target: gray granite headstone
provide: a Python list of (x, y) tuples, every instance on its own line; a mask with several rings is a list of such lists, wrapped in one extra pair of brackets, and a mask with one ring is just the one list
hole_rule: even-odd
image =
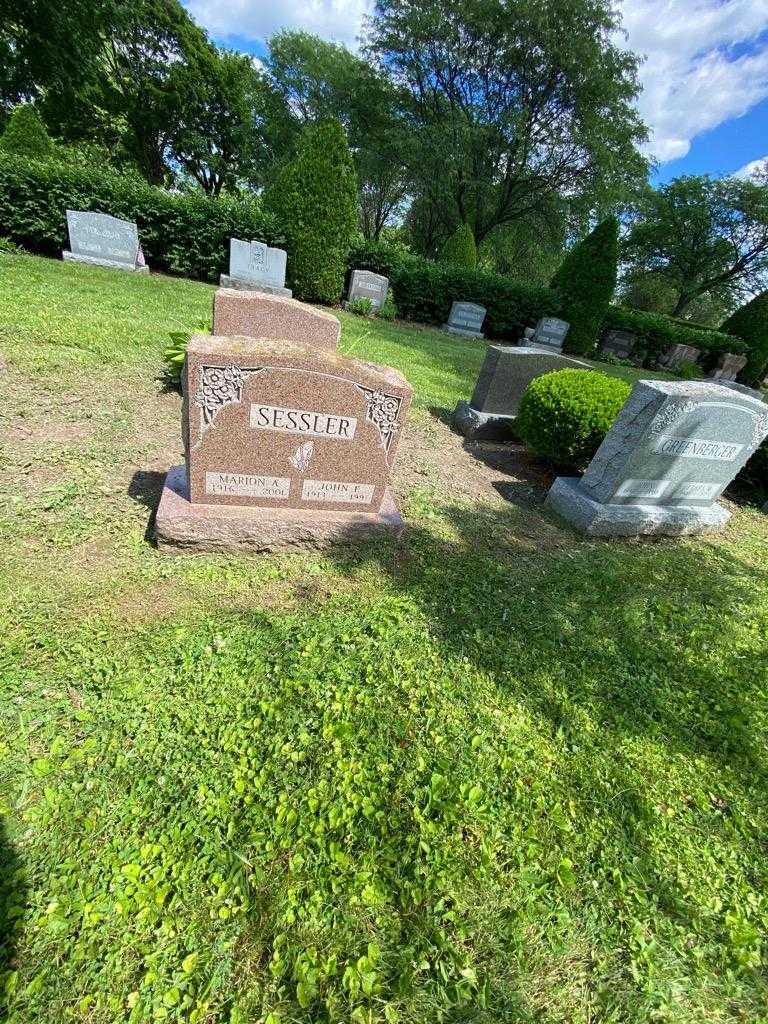
[(684, 534), (722, 527), (731, 516), (716, 500), (768, 434), (768, 410), (761, 400), (712, 382), (639, 381), (581, 479), (559, 477), (548, 494), (547, 505), (588, 533), (596, 535)]
[(638, 340), (637, 335), (628, 331), (616, 330), (610, 330), (605, 333), (600, 346), (601, 353), (608, 353), (613, 355), (620, 359), (630, 359)]
[(348, 302), (365, 297), (370, 300), (374, 308), (379, 308), (386, 300), (390, 281), (385, 276), (364, 270), (354, 270), (351, 274), (347, 298)]
[(685, 362), (697, 364), (702, 352), (698, 347), (681, 344), (675, 344), (663, 353), (658, 360), (660, 365), (664, 366), (670, 369), (675, 369)]
[(514, 347), (491, 345), (488, 349), (470, 401), (460, 401), (454, 412), (453, 422), (457, 430), (471, 440), (509, 438), (511, 424), (518, 413), (521, 400), (529, 384), (536, 378), (552, 371), (569, 368), (591, 369), (589, 364), (561, 354), (524, 346)]
[(230, 247), (229, 274), (220, 276), (220, 286), (259, 291), (289, 297), (293, 294), (285, 285), (287, 254), (285, 250), (271, 247), (260, 241), (244, 241), (231, 237)]
[(479, 338), (483, 337), (482, 328), (486, 313), (486, 309), (481, 305), (469, 302), (453, 301), (448, 320), (444, 327), (449, 333), (461, 336)]
[(719, 358), (716, 366), (708, 375), (708, 379), (735, 381), (738, 375), (746, 365), (748, 360), (747, 356), (730, 353), (723, 353)]
[(70, 249), (62, 253), (64, 260), (105, 266), (143, 273), (149, 273), (143, 258), (139, 259), (140, 250), (137, 225), (110, 215), (88, 211), (66, 210)]
[(529, 344), (533, 346), (539, 346), (557, 352), (562, 351), (563, 343), (569, 329), (569, 323), (558, 318), (547, 317), (539, 319)]

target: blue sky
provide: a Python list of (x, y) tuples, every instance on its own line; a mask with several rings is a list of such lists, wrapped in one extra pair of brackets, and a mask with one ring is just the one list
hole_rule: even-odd
[[(647, 153), (658, 162), (653, 179), (661, 182), (684, 173), (709, 173), (715, 175), (737, 173), (768, 156), (768, 0), (618, 0), (626, 36), (623, 43), (645, 57), (640, 74), (643, 90), (637, 105), (652, 133)], [(213, 0), (182, 0), (197, 22), (207, 29), (216, 41), (259, 56), (263, 55), (267, 38), (282, 27), (304, 29), (355, 48), (363, 18), (370, 9), (370, 0)]]

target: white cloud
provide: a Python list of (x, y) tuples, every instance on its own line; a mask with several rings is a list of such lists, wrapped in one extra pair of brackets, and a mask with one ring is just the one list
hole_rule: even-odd
[(237, 36), (251, 41), (265, 43), (271, 35), (283, 28), (301, 29), (355, 48), (363, 17), (372, 7), (372, 0), (271, 0), (184, 0), (185, 5), (196, 22), (220, 39)]
[(685, 156), (695, 135), (745, 113), (768, 94), (768, 45), (760, 44), (757, 38), (768, 29), (768, 0), (622, 0), (623, 23), (628, 35), (627, 46), (647, 58), (640, 72), (643, 89), (638, 108), (652, 132), (648, 152), (662, 162)]
[(747, 179), (768, 174), (768, 155), (749, 162), (733, 174), (734, 177)]

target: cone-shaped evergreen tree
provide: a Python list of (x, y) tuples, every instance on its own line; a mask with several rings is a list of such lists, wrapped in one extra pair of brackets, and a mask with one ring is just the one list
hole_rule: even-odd
[(20, 104), (13, 111), (0, 141), (0, 151), (16, 155), (39, 159), (45, 159), (53, 154), (53, 143), (37, 110), (30, 104)]
[(264, 209), (275, 215), (286, 237), (288, 257), (287, 277), (298, 299), (329, 303), (337, 303), (342, 295), (348, 251), (358, 225), (358, 198), (356, 174), (344, 131), (339, 121), (330, 120), (305, 128), (295, 157), (285, 166), (264, 198)]
[(470, 269), (477, 269), (477, 250), (474, 236), (471, 227), (466, 223), (462, 223), (446, 241), (440, 254), (440, 262), (448, 265)]
[(600, 327), (616, 286), (618, 254), (618, 222), (614, 216), (609, 216), (595, 227), (593, 231), (569, 250), (550, 284), (561, 298), (563, 318), (571, 325), (564, 343), (565, 351), (585, 355), (591, 353), (594, 349)]
[(718, 329), (723, 332), (733, 334), (747, 343), (749, 347), (747, 363), (738, 378), (745, 384), (752, 385), (759, 383), (768, 371), (768, 291), (764, 291), (736, 310)]

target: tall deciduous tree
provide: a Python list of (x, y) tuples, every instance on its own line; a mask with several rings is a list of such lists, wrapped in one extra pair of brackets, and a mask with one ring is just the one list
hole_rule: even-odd
[(768, 279), (768, 180), (714, 179), (707, 176), (682, 176), (655, 190), (648, 189), (635, 211), (634, 222), (622, 247), (624, 262), (634, 271), (651, 271), (671, 284), (677, 293), (672, 313), (683, 316), (698, 297), (708, 293), (726, 305), (764, 286)]
[(613, 43), (619, 21), (610, 0), (378, 0), (368, 27), (368, 52), (408, 96), (408, 118), (418, 142), (409, 152), (410, 169), (427, 201), (441, 202), (449, 196), (454, 220), (470, 223), (479, 242), (496, 227), (530, 215), (559, 194), (576, 203), (586, 200), (593, 210), (607, 209), (645, 177), (646, 165), (637, 148), (646, 134), (633, 105), (638, 92), (636, 58)]

